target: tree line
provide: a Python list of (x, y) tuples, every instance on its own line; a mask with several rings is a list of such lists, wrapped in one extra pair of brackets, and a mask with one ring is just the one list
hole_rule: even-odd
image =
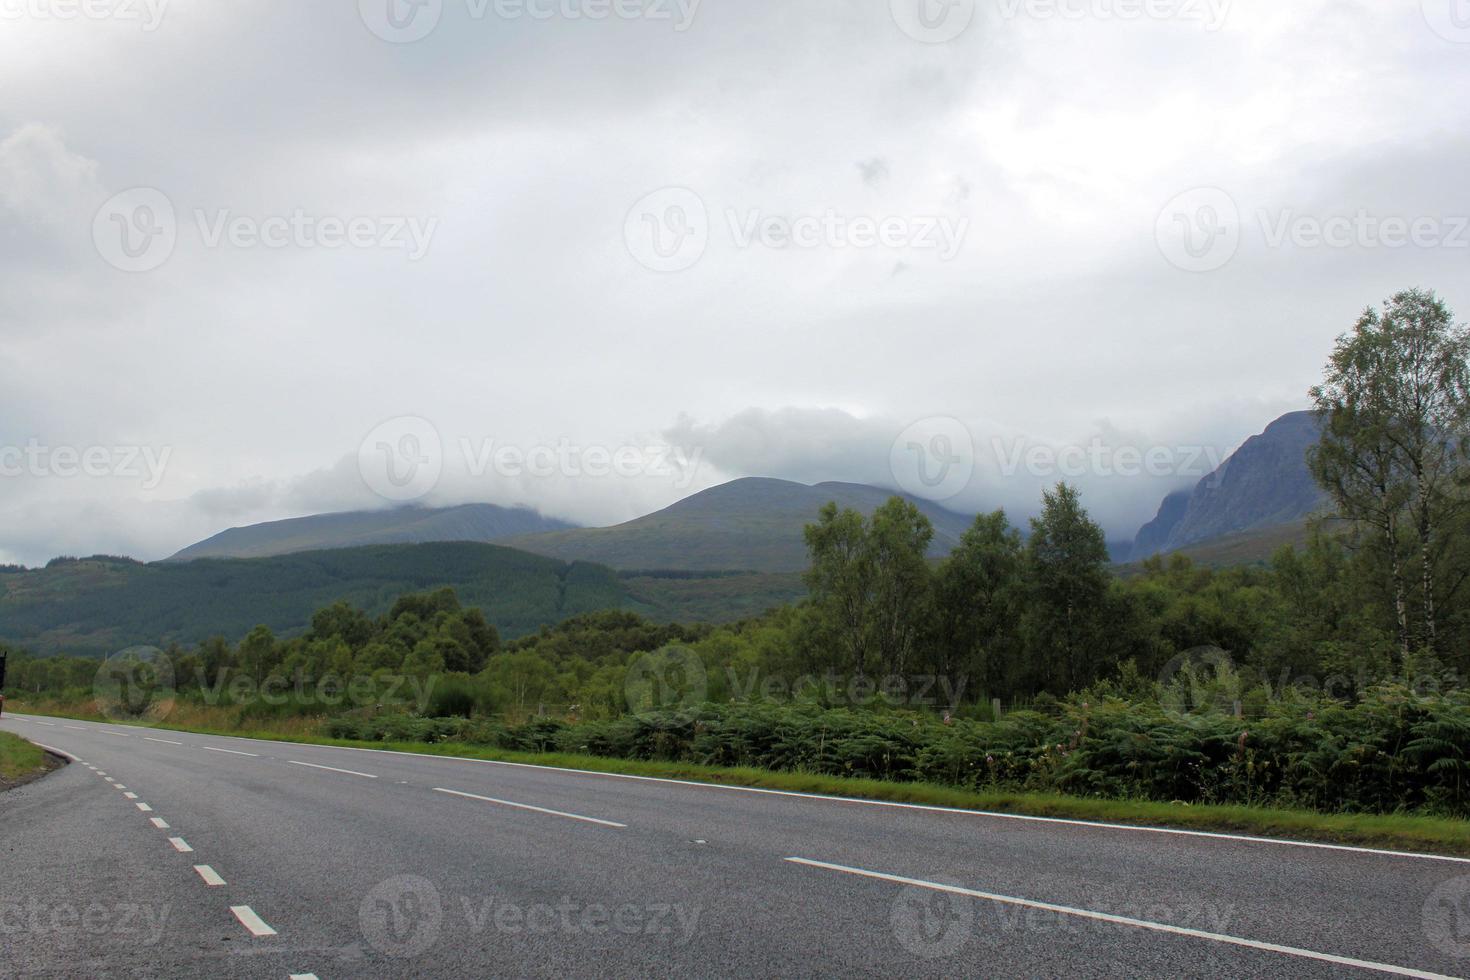
[[(451, 589), (402, 596), (379, 618), (342, 601), (316, 611), (305, 634), (285, 640), (258, 626), (233, 646), (219, 636), (193, 648), (168, 650), (181, 685), (217, 686), (230, 677), (402, 674), (451, 678), (437, 710), (525, 716), (545, 711), (608, 719), (627, 712), (626, 679), (642, 654), (684, 650), (697, 664), (704, 696), (716, 704), (780, 689), (759, 682), (809, 677), (943, 676), (969, 709), (1104, 688), (1130, 699), (1157, 699), (1159, 679), (1192, 650), (1219, 649), (1246, 679), (1234, 692), (1244, 700), (1279, 697), (1287, 687), (1311, 685), (1351, 700), (1375, 682), (1394, 677), (1453, 685), (1470, 670), (1470, 436), (1470, 336), (1435, 294), (1412, 289), (1367, 312), (1336, 342), (1320, 384), (1311, 390), (1323, 431), (1309, 463), (1332, 505), (1301, 548), (1284, 547), (1266, 564), (1211, 570), (1176, 554), (1120, 571), (1110, 566), (1103, 534), (1073, 486), (1048, 489), (1024, 533), (1001, 511), (979, 515), (943, 561), (926, 557), (935, 530), (911, 502), (895, 496), (869, 516), (828, 503), (806, 529), (808, 600), (723, 626), (655, 624), (629, 612), (587, 613), (504, 645), (479, 609), (463, 607)], [(11, 692), (82, 690), (92, 683), (95, 660), (12, 657)]]

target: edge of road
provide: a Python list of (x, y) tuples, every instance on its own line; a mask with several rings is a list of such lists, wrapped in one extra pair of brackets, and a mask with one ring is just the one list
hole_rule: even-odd
[(1417, 815), (1329, 814), (1283, 809), (1177, 804), (1014, 793), (980, 793), (921, 783), (902, 783), (678, 763), (618, 759), (550, 753), (524, 753), (460, 744), (371, 743), (260, 732), (231, 732), (69, 715), (6, 711), (6, 719), (59, 718), (92, 724), (269, 743), (506, 766), (595, 777), (667, 783), (689, 787), (764, 794), (847, 804), (889, 807), (999, 819), (1269, 844), (1466, 863), (1470, 863), (1470, 821)]

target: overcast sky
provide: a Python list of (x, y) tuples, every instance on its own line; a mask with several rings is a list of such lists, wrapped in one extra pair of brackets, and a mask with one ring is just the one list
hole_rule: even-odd
[(1169, 489), (1194, 483), (1217, 457), (1305, 401), (1334, 337), (1391, 292), (1418, 284), (1440, 290), (1463, 317), (1469, 309), (1469, 27), (1446, 0), (683, 0), (340, 0), (267, 4), (200, 0), (0, 0), (0, 560), (37, 564), (56, 554), (124, 553), (153, 560), (230, 525), (400, 501), (524, 503), (584, 524), (620, 522), (737, 475), (854, 480), (930, 491), (956, 510), (1033, 512), (1040, 485), (1068, 477), (1115, 538), (1131, 535)]

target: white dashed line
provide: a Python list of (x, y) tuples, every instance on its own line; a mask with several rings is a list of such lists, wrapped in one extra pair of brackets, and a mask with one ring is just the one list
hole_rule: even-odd
[(172, 837), (168, 840), (178, 852), (185, 853), (189, 853), (194, 850), (182, 837)]
[(800, 865), (848, 874), (946, 893), (967, 896), (982, 900), (1157, 932), (1204, 940), (1388, 974), (1434, 980), (1450, 980), (1445, 975), (1282, 945), (1099, 912), (996, 894), (950, 885), (796, 857), (787, 857), (786, 861)]
[(289, 980), (319, 980), (316, 974), (291, 974)]
[(144, 802), (138, 802), (134, 805), (142, 812), (152, 812), (152, 809), (150, 805)]
[(184, 743), (172, 740), (149, 737), (144, 736), (144, 740), (157, 743), (174, 745), (179, 746), (183, 745)]
[(135, 800), (138, 798), (136, 793), (130, 792), (124, 793), (125, 798), (131, 800)]
[(128, 738), (133, 736), (128, 734), (107, 730), (102, 730), (104, 734), (106, 734), (118, 737), (123, 737)]
[(207, 865), (195, 865), (194, 869), (208, 886), (213, 887), (222, 886), (226, 884), (225, 880), (211, 867)]
[(56, 724), (49, 722), (37, 721), (34, 723), (47, 727), (56, 727)]
[(155, 828), (160, 829), (170, 829), (170, 825), (161, 818), (155, 817), (149, 819), (150, 821)]
[(356, 771), (303, 762), (288, 760), (289, 764), (291, 764), (339, 773), (375, 779), (379, 778), (378, 776)]
[(626, 824), (541, 807), (442, 788), (435, 788), (434, 791), (446, 794), (539, 813), (556, 816), (616, 828), (627, 828)]
[(63, 727), (69, 730), (80, 731), (85, 731), (86, 729), (80, 726), (67, 725)]
[(247, 930), (255, 937), (263, 937), (277, 935), (276, 931), (268, 925), (248, 906), (231, 906), (230, 910)]
[(104, 776), (105, 780), (110, 783), (114, 783), (116, 782), (114, 778), (109, 776)]
[(258, 758), (258, 754), (210, 746), (200, 746), (205, 750), (238, 755)]

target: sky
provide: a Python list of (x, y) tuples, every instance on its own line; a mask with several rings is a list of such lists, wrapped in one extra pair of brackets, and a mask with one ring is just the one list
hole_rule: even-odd
[(1422, 285), (1470, 312), (1470, 205), (1463, 174), (1470, 147), (1470, 15), (1462, 0), (338, 0), (246, 4), (216, 0), (0, 0), (0, 562), (39, 564), (58, 554), (116, 553), (153, 561), (227, 527), (327, 511), (477, 501), (522, 505), (586, 525), (618, 523), (741, 475), (873, 483), (922, 494), (964, 513), (1004, 507), (1018, 520), (1035, 513), (1042, 487), (1067, 479), (1113, 538), (1131, 537), (1169, 491), (1192, 485), (1244, 439), (1307, 402), (1334, 338), (1394, 291)]

